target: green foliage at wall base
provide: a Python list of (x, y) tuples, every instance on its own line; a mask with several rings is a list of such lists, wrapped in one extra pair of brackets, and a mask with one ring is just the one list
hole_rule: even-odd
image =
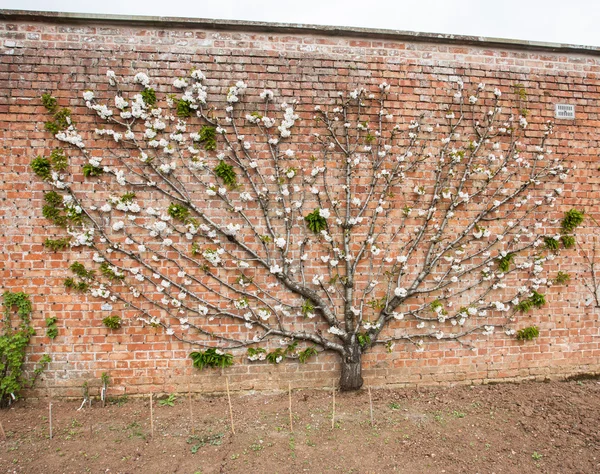
[[(32, 379), (28, 379), (23, 376), (23, 366), (26, 356), (26, 350), (31, 338), (35, 332), (30, 323), (32, 304), (28, 295), (22, 292), (15, 293), (7, 291), (3, 293), (3, 321), (0, 330), (0, 407), (6, 407), (14, 400), (18, 399), (20, 393), (23, 388), (32, 386), (36, 379), (50, 359), (47, 355), (42, 357), (34, 371)], [(17, 318), (13, 318), (12, 312), (16, 309)]]

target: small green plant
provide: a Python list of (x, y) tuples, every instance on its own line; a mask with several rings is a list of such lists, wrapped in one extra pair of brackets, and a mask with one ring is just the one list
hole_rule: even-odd
[(49, 158), (38, 156), (32, 160), (30, 165), (35, 174), (43, 180), (48, 182), (52, 177), (52, 171), (63, 172), (68, 166), (68, 160), (61, 148), (56, 148), (51, 153)]
[(79, 262), (75, 261), (70, 267), (71, 271), (76, 275), (83, 279), (93, 280), (96, 273), (92, 270), (86, 270), (84, 265)]
[(260, 360), (261, 358), (261, 354), (266, 354), (266, 350), (263, 348), (259, 347), (255, 348), (251, 347), (247, 349), (247, 355), (250, 360)]
[(42, 211), (43, 216), (51, 221), (56, 225), (60, 227), (65, 227), (68, 221), (68, 219), (64, 211), (63, 200), (61, 195), (54, 191), (48, 191), (44, 196), (45, 205), (43, 206)]
[(210, 348), (204, 351), (199, 351), (190, 353), (190, 357), (193, 361), (193, 366), (201, 370), (206, 367), (215, 368), (225, 368), (233, 365), (233, 355), (229, 353), (225, 353), (215, 348)]
[(569, 249), (574, 247), (576, 242), (575, 236), (571, 235), (562, 235), (561, 237), (561, 241), (565, 249)]
[(110, 397), (106, 399), (110, 404), (115, 405), (119, 407), (123, 406), (124, 404), (128, 402), (128, 395), (126, 394), (122, 394), (124, 395), (114, 397)]
[(300, 363), (306, 363), (309, 358), (318, 354), (316, 348), (312, 347), (309, 347), (304, 350), (299, 352), (298, 355), (298, 359)]
[(57, 100), (49, 93), (44, 93), (41, 97), (41, 101), (43, 105), (49, 112), (53, 113), (56, 111), (57, 107)]
[[(222, 443), (224, 437), (224, 433), (215, 433), (217, 434), (203, 436), (193, 435), (188, 437), (187, 443), (192, 445), (191, 450), (192, 454), (195, 454), (202, 447), (206, 446), (207, 444), (213, 446), (220, 446)], [(239, 455), (235, 458), (239, 457)]]
[(155, 105), (157, 100), (155, 90), (152, 88), (145, 88), (141, 93), (142, 98), (145, 103), (149, 106), (151, 106)]
[(516, 309), (519, 311), (528, 312), (534, 307), (536, 308), (540, 308), (546, 303), (545, 296), (537, 291), (533, 291), (531, 295), (527, 298), (523, 300), (516, 305)]
[[(431, 311), (436, 314), (447, 315), (447, 311), (443, 308), (443, 306), (442, 302), (438, 299), (437, 299), (432, 302), (431, 301), (430, 307)], [(462, 307), (461, 310), (462, 312)]]
[(584, 218), (584, 212), (576, 209), (572, 209), (566, 212), (561, 223), (561, 228), (564, 233), (571, 233), (583, 222)]
[(320, 215), (320, 209), (315, 209), (315, 210), (306, 216), (305, 215), (305, 220), (310, 231), (317, 234), (326, 229), (327, 229), (327, 222), (325, 218)]
[(313, 304), (308, 300), (304, 300), (303, 305), (302, 303), (301, 311), (304, 316), (304, 317), (308, 317), (309, 315), (314, 314), (315, 309)]
[(506, 254), (498, 258), (498, 268), (501, 272), (505, 273), (509, 271), (510, 267), (510, 265), (513, 261), (514, 255), (513, 253), (506, 253)]
[(113, 266), (106, 262), (103, 262), (100, 266), (100, 270), (103, 276), (112, 281), (122, 281), (125, 277), (123, 273), (119, 272)]
[(89, 283), (84, 281), (78, 281), (70, 277), (65, 279), (64, 284), (65, 288), (74, 290), (83, 293), (87, 292), (89, 288)]
[(100, 395), (103, 408), (104, 407), (105, 407), (107, 399), (107, 393), (108, 387), (110, 383), (110, 377), (108, 373), (104, 372), (102, 372), (100, 379), (101, 377), (102, 386)]
[(89, 392), (89, 385), (88, 381), (84, 381), (82, 385), (82, 392), (83, 400), (80, 409), (84, 407), (87, 403), (91, 408), (91, 400)]
[(371, 342), (371, 340), (370, 335), (366, 332), (364, 333), (359, 333), (357, 334), (357, 338), (359, 345), (363, 348), (367, 347)]
[(253, 443), (250, 447), (251, 450), (256, 452), (260, 451), (264, 448), (262, 444), (258, 443)]
[(216, 176), (222, 179), (225, 184), (231, 187), (235, 187), (237, 180), (235, 171), (232, 165), (230, 165), (221, 160), (218, 164), (213, 170)]
[(53, 239), (46, 238), (43, 245), (47, 248), (53, 251), (64, 250), (70, 246), (71, 238), (69, 237), (65, 237), (67, 238)]
[(91, 177), (96, 177), (101, 175), (105, 172), (104, 171), (102, 167), (95, 166), (89, 163), (87, 163), (83, 165), (82, 170), (84, 177), (88, 178)]
[(277, 364), (283, 360), (283, 359), (286, 355), (286, 350), (282, 348), (278, 348), (266, 354), (266, 359), (269, 363), (276, 364)]
[(58, 335), (57, 318), (55, 317), (50, 317), (46, 318), (46, 335), (51, 339), (55, 339)]
[(32, 160), (31, 165), (30, 165), (34, 173), (43, 180), (47, 181), (51, 179), (52, 168), (51, 163), (49, 159), (44, 157), (38, 156)]
[(399, 410), (401, 407), (401, 405), (395, 402), (392, 402), (388, 405), (390, 409), (395, 410)]
[(532, 459), (536, 461), (538, 461), (542, 459), (543, 457), (543, 455), (538, 453), (534, 451), (532, 455)]
[(545, 236), (547, 237), (544, 237), (544, 242), (547, 249), (551, 251), (555, 252), (559, 250), (559, 241), (553, 237), (549, 236)]
[(64, 284), (66, 288), (75, 290), (76, 291), (84, 293), (89, 289), (90, 282), (94, 281), (95, 277), (95, 272), (92, 270), (87, 270), (84, 265), (79, 262), (75, 261), (70, 267), (71, 270), (75, 275), (79, 277), (79, 281), (73, 278), (69, 278), (65, 279)]
[(191, 117), (192, 113), (191, 103), (183, 99), (180, 99), (176, 101), (176, 111), (178, 116), (183, 118), (190, 117)]
[[(270, 363), (275, 364), (279, 364), (283, 359), (288, 357), (293, 358), (298, 345), (298, 341), (294, 341), (286, 346), (285, 348), (278, 348), (266, 354), (266, 360)], [(304, 364), (311, 355), (316, 354), (316, 350), (310, 347), (298, 353), (298, 359)], [(259, 351), (261, 349), (256, 349)]]
[(203, 144), (205, 151), (212, 151), (216, 150), (216, 129), (211, 126), (205, 125), (200, 129), (199, 134), (199, 142)]
[(527, 93), (525, 88), (523, 84), (517, 83), (516, 82), (513, 86), (515, 93), (521, 101), (522, 100), (526, 100), (527, 98)]
[(122, 326), (122, 322), (121, 318), (117, 315), (113, 315), (111, 316), (105, 317), (103, 320), (103, 324), (108, 328), (113, 330), (120, 329)]
[(173, 407), (177, 398), (174, 394), (170, 394), (167, 398), (159, 400), (158, 405), (163, 407), (166, 406)]
[(66, 170), (68, 166), (68, 160), (62, 148), (55, 148), (50, 155), (50, 160), (52, 164), (53, 169), (60, 172)]
[(527, 340), (529, 341), (534, 339), (538, 337), (539, 335), (539, 328), (536, 326), (531, 326), (519, 330), (517, 333), (517, 339), (520, 340)]
[(134, 192), (127, 192), (120, 197), (120, 201), (123, 203), (132, 203), (136, 196), (136, 193)]
[(556, 278), (554, 280), (555, 283), (560, 284), (565, 284), (570, 281), (570, 276), (569, 274), (565, 272), (559, 271), (557, 274)]
[(190, 212), (186, 206), (179, 204), (175, 203), (171, 203), (167, 211), (170, 216), (175, 219), (185, 222), (189, 216)]
[(71, 113), (70, 109), (63, 108), (58, 111), (54, 113), (53, 120), (45, 122), (45, 130), (55, 135), (59, 132), (66, 129), (72, 124), (71, 117), (70, 118)]
[(456, 410), (455, 409), (452, 413), (452, 416), (455, 418), (463, 418), (467, 415), (463, 412), (460, 412)]

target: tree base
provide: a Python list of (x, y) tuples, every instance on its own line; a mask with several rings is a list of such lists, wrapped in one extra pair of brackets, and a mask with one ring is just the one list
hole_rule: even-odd
[(359, 357), (359, 360), (355, 362), (356, 361), (349, 362), (342, 360), (341, 374), (340, 381), (340, 391), (354, 391), (360, 389), (363, 385), (364, 382), (361, 373), (361, 362)]

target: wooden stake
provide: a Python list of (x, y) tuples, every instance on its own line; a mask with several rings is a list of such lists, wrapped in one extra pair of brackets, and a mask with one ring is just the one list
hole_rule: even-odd
[(371, 425), (372, 427), (374, 423), (373, 416), (373, 406), (372, 402), (371, 389), (369, 385), (368, 390), (370, 406), (370, 413)]
[(52, 404), (50, 401), (49, 406), (49, 436), (52, 441), (53, 436), (52, 425)]
[(229, 387), (228, 377), (226, 377), (226, 385), (228, 400), (230, 416), (230, 419), (232, 432), (235, 436), (235, 432), (233, 418), (232, 406)]
[(190, 422), (192, 435), (196, 434), (195, 433), (195, 430), (193, 417), (192, 404), (192, 400), (189, 381), (188, 383), (188, 390), (189, 410)]
[(335, 398), (336, 394), (336, 386), (335, 381), (334, 381), (332, 393), (333, 397), (333, 401), (332, 418), (332, 424), (331, 428), (332, 430), (334, 429), (335, 417), (336, 402)]
[(292, 406), (291, 387), (291, 382), (288, 382), (288, 386), (289, 404), (289, 408), (290, 428), (290, 432), (294, 433), (293, 432), (293, 425)]
[(3, 440), (7, 440), (7, 438), (4, 430), (3, 427), (2, 423), (0, 421), (0, 436), (1, 436)]
[(154, 434), (153, 415), (153, 395), (151, 392), (150, 397), (150, 416), (151, 432), (151, 436), (152, 438)]

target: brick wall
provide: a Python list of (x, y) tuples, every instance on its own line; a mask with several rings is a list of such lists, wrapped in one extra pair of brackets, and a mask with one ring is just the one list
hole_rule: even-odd
[[(527, 91), (527, 107), (539, 123), (553, 118), (555, 102), (575, 104), (576, 120), (557, 120), (552, 144), (556, 154), (565, 155), (577, 168), (565, 188), (564, 199), (556, 213), (578, 206), (594, 216), (598, 196), (598, 128), (600, 124), (600, 57), (597, 51), (576, 51), (547, 48), (511, 49), (507, 45), (470, 41), (428, 42), (365, 33), (365, 37), (320, 34), (316, 31), (259, 30), (241, 25), (233, 32), (230, 26), (165, 23), (152, 25), (134, 21), (75, 21), (4, 16), (0, 24), (0, 135), (2, 139), (0, 181), (0, 284), (3, 290), (25, 291), (33, 297), (36, 332), (29, 362), (48, 352), (54, 359), (38, 385), (39, 393), (78, 396), (84, 380), (97, 387), (101, 372), (111, 373), (114, 393), (187, 390), (188, 382), (195, 391), (221, 391), (225, 382), (218, 371), (200, 372), (192, 368), (187, 344), (176, 342), (155, 329), (134, 324), (113, 332), (103, 327), (99, 301), (67, 292), (62, 284), (72, 257), (67, 253), (53, 253), (42, 247), (45, 237), (58, 234), (41, 215), (40, 209), (45, 187), (29, 170), (30, 159), (57, 146), (43, 129), (48, 116), (38, 100), (42, 92), (51, 91), (61, 105), (71, 107), (83, 123), (91, 120), (81, 101), (81, 93), (92, 85), (106, 91), (106, 69), (113, 69), (119, 76), (145, 70), (165, 90), (173, 77), (186, 75), (192, 65), (201, 69), (208, 78), (209, 89), (224, 92), (234, 80), (243, 79), (253, 88), (271, 88), (283, 98), (296, 98), (308, 118), (315, 103), (326, 103), (338, 89), (347, 91), (363, 85), (372, 88), (384, 80), (391, 84), (400, 115), (413, 118), (422, 110), (437, 110), (442, 101), (440, 88), (461, 76), (469, 88), (480, 82), (502, 89), (509, 98), (518, 83)], [(525, 343), (501, 335), (479, 339), (474, 352), (455, 343), (427, 342), (424, 352), (416, 352), (410, 345), (398, 344), (390, 355), (381, 347), (364, 356), (366, 383), (374, 385), (460, 383), (547, 377), (599, 372), (598, 310), (584, 305), (587, 294), (580, 275), (586, 270), (585, 261), (577, 252), (566, 253), (560, 268), (574, 275), (568, 287), (554, 287), (547, 292), (549, 304), (523, 317), (524, 324), (538, 324), (542, 333), (536, 341)], [(336, 356), (322, 354), (307, 364), (248, 364), (238, 355), (235, 366), (227, 370), (233, 388), (262, 390), (286, 387), (289, 380), (297, 387), (321, 387), (331, 385), (339, 370)], [(59, 335), (53, 342), (44, 336), (44, 317), (58, 318)], [(579, 242), (589, 251), (594, 230), (583, 228)]]

